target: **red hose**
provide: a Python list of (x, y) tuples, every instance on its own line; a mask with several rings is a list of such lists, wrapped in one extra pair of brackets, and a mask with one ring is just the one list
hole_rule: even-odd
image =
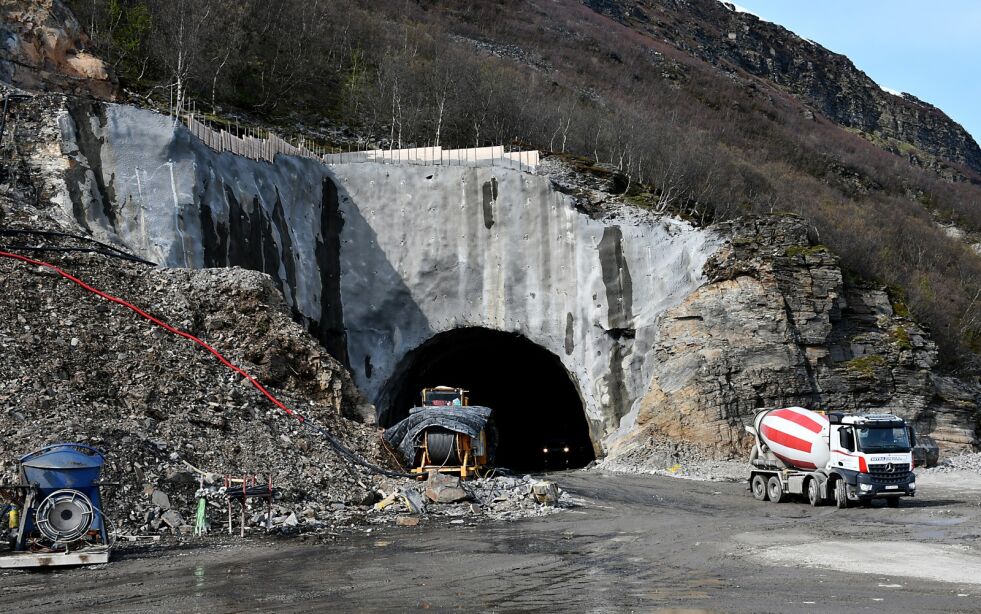
[(46, 262), (32, 259), (16, 254), (0, 251), (0, 257), (8, 258), (53, 270), (62, 277), (111, 302), (124, 306), (137, 314), (171, 333), (188, 339), (206, 349), (227, 367), (247, 380), (268, 399), (288, 415), (295, 418), (302, 423), (306, 418), (292, 410), (274, 396), (254, 378), (241, 368), (233, 364), (214, 348), (194, 335), (180, 330), (153, 316), (124, 300), (101, 291), (93, 287), (56, 266)]

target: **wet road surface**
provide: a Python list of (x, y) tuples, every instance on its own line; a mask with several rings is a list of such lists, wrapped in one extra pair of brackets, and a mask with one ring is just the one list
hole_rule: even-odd
[[(0, 611), (184, 611), (189, 612), (280, 611), (301, 612), (427, 609), (475, 611), (590, 611), (833, 612), (853, 611), (981, 612), (981, 492), (957, 493), (928, 489), (902, 507), (840, 510), (797, 503), (770, 504), (753, 501), (743, 484), (696, 482), (662, 477), (617, 475), (592, 471), (556, 474), (552, 477), (579, 500), (579, 506), (544, 518), (464, 525), (424, 522), (418, 527), (374, 527), (369, 535), (344, 536), (325, 544), (286, 538), (233, 540), (148, 552), (144, 549), (123, 550), (106, 567), (40, 572), (0, 572)], [(963, 572), (952, 583), (914, 577), (943, 577), (945, 560), (953, 551)], [(877, 559), (907, 563), (889, 566), (889, 573), (875, 573)], [(971, 581), (975, 561), (979, 565), (978, 584)]]

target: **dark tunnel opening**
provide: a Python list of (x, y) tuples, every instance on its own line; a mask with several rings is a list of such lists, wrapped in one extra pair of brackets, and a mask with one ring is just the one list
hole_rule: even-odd
[(380, 423), (387, 427), (406, 417), (410, 408), (420, 404), (420, 391), (425, 387), (446, 386), (468, 389), (471, 405), (482, 405), (492, 408), (498, 443), (495, 466), (520, 471), (556, 470), (582, 467), (596, 459), (580, 395), (568, 372), (556, 356), (520, 335), (480, 328), (466, 328), (441, 333), (407, 354), (387, 386)]

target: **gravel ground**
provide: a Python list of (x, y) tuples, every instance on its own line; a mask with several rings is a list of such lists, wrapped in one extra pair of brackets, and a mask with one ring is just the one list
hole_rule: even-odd
[[(196, 612), (287, 611), (291, 612), (436, 610), (548, 612), (902, 612), (978, 612), (981, 557), (979, 493), (966, 496), (947, 489), (927, 489), (898, 508), (814, 508), (802, 502), (777, 504), (754, 501), (744, 484), (668, 479), (661, 476), (610, 474), (595, 470), (551, 475), (568, 490), (577, 507), (545, 517), (502, 523), (427, 516), (416, 526), (370, 525), (327, 537), (308, 535), (289, 540), (252, 537), (190, 540), (176, 548), (125, 546), (108, 565), (42, 573), (0, 571), (0, 608), (21, 611), (169, 611)], [(944, 574), (953, 559), (957, 567)]]

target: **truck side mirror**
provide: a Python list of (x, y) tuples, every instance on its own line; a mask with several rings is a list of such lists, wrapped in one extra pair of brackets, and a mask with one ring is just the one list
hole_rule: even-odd
[(910, 445), (911, 448), (914, 448), (916, 445), (916, 437), (915, 430), (911, 427), (907, 427)]
[(840, 446), (846, 450), (850, 451), (854, 451), (854, 444), (852, 434), (850, 429), (844, 428), (839, 430), (839, 440)]

